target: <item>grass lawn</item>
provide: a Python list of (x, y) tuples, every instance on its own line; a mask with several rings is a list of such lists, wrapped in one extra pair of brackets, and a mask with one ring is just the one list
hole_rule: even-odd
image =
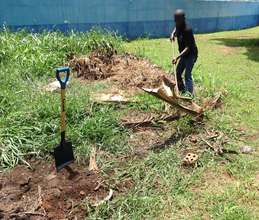
[[(161, 109), (161, 102), (148, 96), (140, 97), (143, 102), (140, 106), (127, 106), (126, 110), (120, 112), (115, 105), (102, 105), (94, 103), (89, 97), (90, 92), (108, 88), (109, 84), (99, 83), (87, 85), (75, 79), (72, 80), (68, 93), (67, 114), (69, 139), (73, 142), (78, 161), (82, 163), (86, 162), (93, 145), (102, 153), (98, 158), (98, 164), (104, 176), (112, 169), (113, 175), (109, 178), (112, 185), (130, 180), (132, 187), (117, 195), (113, 200), (94, 209), (88, 206), (87, 219), (229, 219), (259, 219), (259, 168), (258, 164), (259, 128), (259, 104), (258, 100), (259, 86), (259, 27), (246, 30), (196, 35), (199, 52), (199, 58), (193, 71), (197, 92), (197, 99), (215, 94), (219, 90), (226, 94), (223, 108), (206, 113), (206, 124), (226, 134), (230, 139), (228, 144), (231, 149), (239, 150), (241, 145), (250, 145), (257, 151), (251, 154), (239, 154), (228, 160), (208, 152), (203, 155), (200, 160), (201, 165), (191, 169), (182, 169), (179, 152), (182, 146), (182, 139), (159, 152), (149, 151), (144, 158), (133, 157), (122, 163), (120, 158), (126, 157), (134, 152), (127, 141), (132, 132), (117, 125), (122, 114), (129, 109), (141, 109), (147, 111), (151, 109)], [(88, 34), (73, 34), (66, 36), (59, 33), (46, 33), (34, 35), (23, 32), (16, 33), (0, 32), (0, 80), (1, 84), (0, 103), (0, 165), (2, 169), (14, 167), (19, 163), (23, 163), (28, 156), (51, 159), (47, 155), (59, 140), (59, 96), (42, 90), (43, 86), (54, 79), (55, 67), (66, 64), (67, 53), (86, 54), (93, 49), (94, 41), (102, 40), (102, 36), (93, 32)], [(115, 44), (119, 51), (126, 51), (148, 59), (169, 72), (171, 67), (172, 50), (168, 39), (143, 39), (126, 42), (108, 35), (105, 39)], [(183, 119), (173, 125), (183, 131), (190, 129)]]

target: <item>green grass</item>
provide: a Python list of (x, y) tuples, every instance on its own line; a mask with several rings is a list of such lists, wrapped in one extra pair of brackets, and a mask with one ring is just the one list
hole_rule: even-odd
[[(233, 115), (238, 126), (244, 126), (248, 128), (258, 129), (259, 119), (257, 116), (259, 113), (259, 105), (256, 101), (258, 88), (257, 83), (259, 79), (258, 73), (259, 61), (256, 57), (259, 49), (259, 39), (256, 38), (258, 33), (258, 28), (248, 30), (233, 32), (225, 32), (213, 34), (201, 35), (197, 35), (197, 42), (199, 50), (199, 58), (194, 70), (194, 80), (198, 85), (202, 85), (203, 89), (203, 95), (212, 94), (223, 89), (227, 90), (228, 94), (226, 101), (227, 108), (220, 120), (232, 122)], [(157, 39), (151, 40), (147, 39), (134, 41), (126, 45), (128, 50), (140, 56), (147, 57), (153, 62), (161, 66), (169, 72), (171, 69), (170, 60), (172, 56), (172, 50), (170, 43), (167, 39)], [(197, 95), (200, 95), (199, 90)]]
[[(44, 155), (52, 150), (54, 146), (58, 143), (59, 123), (59, 112), (60, 98), (58, 94), (51, 94), (44, 92), (42, 88), (49, 81), (54, 79), (55, 68), (62, 65), (66, 65), (68, 61), (66, 58), (70, 53), (79, 54), (86, 54), (103, 46), (104, 42), (120, 50), (122, 46), (122, 39), (100, 30), (94, 30), (86, 34), (71, 34), (67, 36), (60, 33), (31, 34), (24, 32), (12, 33), (7, 31), (0, 33), (0, 76), (1, 80), (0, 111), (0, 145), (4, 146), (1, 150), (0, 165), (3, 167), (14, 167), (27, 154)], [(80, 146), (77, 150), (79, 154), (85, 153), (89, 154), (89, 146), (95, 145), (110, 152), (120, 152), (126, 150), (127, 146), (123, 142), (125, 136), (117, 124), (119, 113), (115, 111), (114, 106), (101, 106), (89, 101), (89, 92), (104, 86), (100, 85), (90, 86), (84, 86), (77, 82), (72, 80), (72, 87), (68, 92), (67, 112), (69, 136), (75, 145)], [(106, 115), (110, 115), (107, 119)]]
[[(163, 103), (150, 96), (141, 94), (135, 98), (142, 103), (140, 105), (131, 104), (121, 112), (118, 106), (94, 103), (89, 97), (90, 93), (110, 86), (100, 83), (93, 85), (84, 84), (72, 79), (67, 98), (68, 137), (73, 141), (78, 161), (83, 162), (87, 159), (93, 145), (105, 153), (97, 159), (104, 176), (106, 171), (113, 170), (115, 175), (108, 178), (112, 187), (129, 179), (134, 186), (124, 193), (115, 196), (113, 200), (95, 209), (85, 204), (88, 209), (88, 219), (234, 219), (259, 219), (258, 179), (258, 154), (232, 156), (230, 162), (207, 151), (202, 157), (199, 166), (189, 169), (182, 169), (180, 152), (183, 147), (181, 140), (158, 152), (151, 151), (143, 158), (132, 158), (122, 164), (117, 158), (129, 155), (135, 150), (126, 144), (131, 131), (121, 128), (118, 123), (121, 115), (128, 109), (137, 109), (145, 111), (157, 110), (161, 111), (164, 107)], [(84, 34), (72, 33), (68, 35), (57, 33), (30, 34), (25, 32), (11, 33), (7, 31), (0, 33), (0, 81), (1, 85), (0, 104), (0, 165), (3, 169), (13, 167), (18, 163), (25, 162), (26, 156), (47, 157), (59, 140), (59, 95), (55, 93), (51, 94), (43, 91), (42, 87), (54, 78), (55, 67), (67, 64), (67, 56), (71, 54), (86, 54), (93, 50), (111, 47), (119, 51), (127, 51), (149, 59), (167, 71), (171, 70), (172, 49), (168, 39), (142, 39), (125, 43), (121, 38), (99, 30)], [(193, 73), (196, 87), (196, 100), (223, 91), (228, 94), (223, 98), (224, 108), (206, 113), (206, 126), (218, 129), (231, 137), (227, 147), (237, 150), (242, 144), (248, 144), (258, 150), (259, 141), (240, 136), (238, 130), (242, 129), (250, 136), (259, 132), (258, 74), (259, 64), (259, 27), (247, 30), (198, 35), (196, 36), (199, 49), (199, 58)], [(170, 125), (182, 134), (191, 133), (196, 129), (191, 126), (187, 117)]]

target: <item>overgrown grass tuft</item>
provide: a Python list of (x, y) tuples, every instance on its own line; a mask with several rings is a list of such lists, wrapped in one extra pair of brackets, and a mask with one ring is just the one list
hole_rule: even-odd
[(53, 69), (57, 66), (67, 64), (67, 57), (71, 54), (86, 54), (97, 49), (110, 47), (120, 51), (122, 50), (122, 38), (113, 33), (95, 28), (93, 30), (87, 33), (77, 33), (71, 32), (70, 34), (66, 35), (61, 32), (44, 32), (39, 34), (35, 33), (29, 33), (25, 31), (16, 32), (14, 33), (7, 30), (0, 33), (0, 63), (11, 64), (19, 70), (19, 74), (24, 80), (36, 77), (41, 78), (48, 77), (53, 75)]
[[(87, 33), (71, 33), (67, 35), (57, 32), (46, 32), (38, 34), (30, 33), (23, 31), (14, 33), (7, 30), (0, 33), (0, 78), (1, 84), (0, 107), (0, 144), (1, 148), (0, 161), (0, 167), (13, 167), (19, 162), (24, 162), (24, 156), (32, 154), (36, 155), (44, 155), (52, 151), (53, 147), (59, 142), (59, 114), (60, 98), (58, 94), (49, 94), (41, 89), (51, 78), (54, 79), (56, 67), (66, 65), (69, 54), (86, 54), (99, 48), (115, 49), (120, 53), (123, 49), (122, 39), (114, 34), (104, 30), (94, 29)], [(119, 128), (117, 124), (119, 114), (114, 109), (114, 107), (97, 105), (89, 100), (89, 91), (95, 88), (81, 86), (80, 91), (74, 88), (68, 89), (67, 106), (68, 136), (72, 140), (75, 146), (84, 146), (84, 149), (76, 150), (80, 155), (89, 153), (89, 148), (94, 144), (101, 148), (111, 152), (122, 152), (127, 146), (123, 143), (124, 148), (117, 146), (123, 142), (126, 133)], [(87, 111), (87, 106), (91, 106), (91, 112)]]

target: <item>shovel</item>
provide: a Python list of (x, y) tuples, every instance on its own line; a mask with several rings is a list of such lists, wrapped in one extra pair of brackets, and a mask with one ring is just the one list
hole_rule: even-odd
[[(173, 69), (175, 80), (176, 85), (175, 88), (175, 92), (178, 97), (179, 95), (178, 80), (177, 77), (176, 68), (176, 64), (173, 64)], [(176, 54), (175, 51), (175, 47), (172, 41), (171, 43), (173, 55), (173, 57), (174, 59)]]
[[(65, 137), (66, 123), (65, 102), (65, 99), (66, 85), (69, 79), (70, 71), (71, 70), (67, 67), (61, 67), (56, 70), (56, 77), (60, 84), (61, 88), (61, 141), (59, 145), (54, 149), (54, 153), (55, 163), (57, 171), (58, 173), (61, 169), (65, 168), (74, 161), (74, 157), (72, 143), (67, 141), (66, 141)], [(60, 73), (65, 74), (65, 77), (61, 77)]]

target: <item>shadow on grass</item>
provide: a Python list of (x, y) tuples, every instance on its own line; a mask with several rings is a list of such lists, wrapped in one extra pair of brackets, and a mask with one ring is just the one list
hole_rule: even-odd
[(161, 143), (155, 145), (150, 148), (152, 150), (157, 153), (158, 153), (167, 148), (171, 146), (172, 145), (174, 145), (179, 141), (186, 136), (188, 135), (173, 133), (175, 134), (173, 134), (167, 139)]
[(249, 57), (247, 58), (254, 61), (259, 62), (259, 35), (258, 38), (215, 38), (211, 40), (214, 41), (221, 45), (224, 45), (228, 47), (245, 47), (247, 51), (243, 54)]

